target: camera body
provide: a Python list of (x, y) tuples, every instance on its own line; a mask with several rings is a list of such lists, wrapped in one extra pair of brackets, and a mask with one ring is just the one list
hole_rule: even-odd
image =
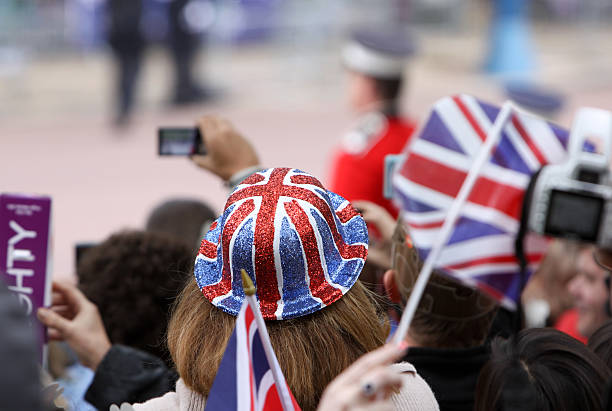
[(158, 154), (162, 156), (188, 156), (196, 154), (206, 154), (204, 143), (198, 127), (162, 127), (158, 129)]
[[(565, 163), (546, 166), (542, 168), (532, 189), (530, 203), (528, 209), (528, 226), (531, 231), (541, 234), (593, 243), (602, 248), (612, 250), (612, 182), (610, 174), (610, 164), (612, 145), (612, 113), (604, 110), (588, 108), (578, 110), (570, 135), (568, 145), (568, 157)], [(595, 152), (583, 151), (587, 144), (595, 145)]]

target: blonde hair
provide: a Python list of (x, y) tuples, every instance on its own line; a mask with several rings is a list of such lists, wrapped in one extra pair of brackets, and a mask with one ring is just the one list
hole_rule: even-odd
[[(363, 354), (383, 345), (389, 330), (388, 321), (370, 294), (358, 280), (353, 287), (340, 299), (326, 308), (309, 315), (293, 319), (266, 322), (271, 341), (288, 384), (303, 411), (315, 410), (323, 390), (333, 378)], [(201, 293), (194, 281), (189, 281), (177, 300), (168, 328), (168, 347), (179, 374), (187, 386), (204, 396), (208, 395), (228, 341), (234, 328), (236, 318), (213, 306)]]

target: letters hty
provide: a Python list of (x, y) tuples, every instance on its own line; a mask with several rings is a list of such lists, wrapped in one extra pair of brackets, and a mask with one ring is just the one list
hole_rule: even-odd
[(33, 289), (24, 285), (24, 278), (33, 276), (35, 271), (31, 268), (18, 268), (14, 266), (18, 262), (28, 263), (34, 261), (35, 257), (31, 250), (23, 248), (17, 248), (19, 243), (24, 239), (31, 239), (36, 238), (36, 232), (24, 229), (15, 221), (10, 220), (9, 225), (15, 234), (9, 239), (7, 253), (7, 274), (14, 277), (15, 283), (8, 286), (9, 289), (18, 293), (20, 302), (25, 306), (28, 314), (32, 312), (32, 302), (29, 296), (33, 293)]

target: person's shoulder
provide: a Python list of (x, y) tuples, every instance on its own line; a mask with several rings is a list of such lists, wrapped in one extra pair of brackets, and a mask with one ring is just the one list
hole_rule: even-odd
[(111, 411), (174, 411), (180, 409), (179, 397), (176, 392), (169, 392), (160, 397), (154, 398), (142, 403), (130, 405), (123, 403), (121, 408), (111, 409)]
[(400, 391), (392, 396), (391, 399), (394, 405), (395, 409), (402, 410), (410, 410), (439, 411), (439, 406), (433, 392), (427, 383), (418, 373), (415, 367), (410, 362), (403, 362), (390, 365), (393, 369), (402, 374), (403, 383)]
[(411, 134), (416, 130), (417, 126), (417, 122), (413, 118), (400, 116), (392, 116), (387, 118), (388, 125), (389, 131), (400, 131)]
[(377, 141), (386, 134), (389, 125), (388, 118), (383, 114), (379, 112), (372, 112), (362, 116), (350, 130), (343, 137), (341, 145), (344, 152), (355, 155), (364, 154)]

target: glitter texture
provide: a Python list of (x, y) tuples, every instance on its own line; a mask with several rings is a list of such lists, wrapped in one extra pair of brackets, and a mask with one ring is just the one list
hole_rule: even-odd
[(274, 168), (255, 173), (238, 185), (227, 200), (223, 215), (214, 223), (202, 242), (195, 266), (195, 278), (205, 297), (218, 308), (237, 316), (244, 297), (240, 269), (245, 269), (257, 287), (257, 296), (263, 316), (267, 319), (288, 319), (312, 313), (338, 300), (355, 283), (365, 262), (368, 241), (366, 224), (357, 211), (341, 196), (325, 190), (320, 182), (312, 176), (296, 169)]

